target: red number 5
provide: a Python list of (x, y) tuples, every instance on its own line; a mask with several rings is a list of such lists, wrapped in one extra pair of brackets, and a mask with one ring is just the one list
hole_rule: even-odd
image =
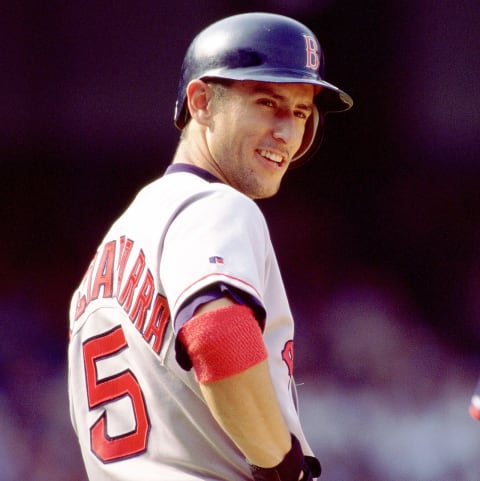
[(90, 429), (91, 448), (95, 455), (103, 462), (113, 462), (132, 456), (140, 454), (146, 450), (150, 424), (143, 394), (136, 378), (129, 369), (104, 379), (98, 380), (96, 362), (114, 355), (128, 347), (122, 328), (120, 326), (115, 329), (86, 341), (83, 346), (88, 401), (90, 409), (113, 402), (127, 396), (131, 399), (135, 421), (135, 427), (132, 431), (111, 437), (107, 434), (107, 410), (102, 414)]

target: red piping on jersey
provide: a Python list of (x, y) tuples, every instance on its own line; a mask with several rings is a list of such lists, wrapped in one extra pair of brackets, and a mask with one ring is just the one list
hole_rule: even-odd
[(174, 309), (172, 310), (175, 310), (180, 298), (182, 297), (185, 292), (189, 290), (193, 286), (198, 283), (208, 278), (209, 277), (215, 276), (219, 276), (229, 278), (238, 281), (254, 290), (260, 300), (261, 298), (260, 294), (254, 286), (234, 276), (222, 273), (212, 273), (200, 278), (200, 279), (194, 282), (183, 290), (177, 298), (174, 303)]

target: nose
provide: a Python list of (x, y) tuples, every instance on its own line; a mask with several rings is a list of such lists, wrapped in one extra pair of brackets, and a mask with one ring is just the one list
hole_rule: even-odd
[(272, 133), (274, 139), (288, 145), (294, 140), (297, 134), (297, 127), (295, 122), (295, 118), (292, 112), (288, 111), (282, 111), (276, 115)]

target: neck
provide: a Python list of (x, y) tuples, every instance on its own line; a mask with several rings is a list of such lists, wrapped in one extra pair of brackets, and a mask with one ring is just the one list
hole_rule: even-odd
[(205, 170), (223, 182), (227, 183), (225, 178), (211, 154), (206, 141), (205, 132), (200, 130), (196, 125), (189, 125), (181, 138), (174, 156), (172, 163), (175, 164), (181, 163), (195, 166)]

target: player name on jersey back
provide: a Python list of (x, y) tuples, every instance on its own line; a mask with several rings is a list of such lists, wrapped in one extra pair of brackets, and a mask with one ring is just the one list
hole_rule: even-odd
[(123, 236), (116, 240), (112, 240), (103, 244), (94, 257), (89, 266), (79, 289), (76, 294), (76, 305), (74, 319), (74, 323), (78, 321), (91, 303), (100, 299), (114, 299), (128, 316), (130, 320), (156, 354), (160, 352), (166, 328), (170, 318), (170, 314), (167, 299), (156, 290), (153, 275), (147, 264), (144, 252), (140, 249), (134, 261), (129, 263), (130, 269), (126, 270), (135, 242)]

